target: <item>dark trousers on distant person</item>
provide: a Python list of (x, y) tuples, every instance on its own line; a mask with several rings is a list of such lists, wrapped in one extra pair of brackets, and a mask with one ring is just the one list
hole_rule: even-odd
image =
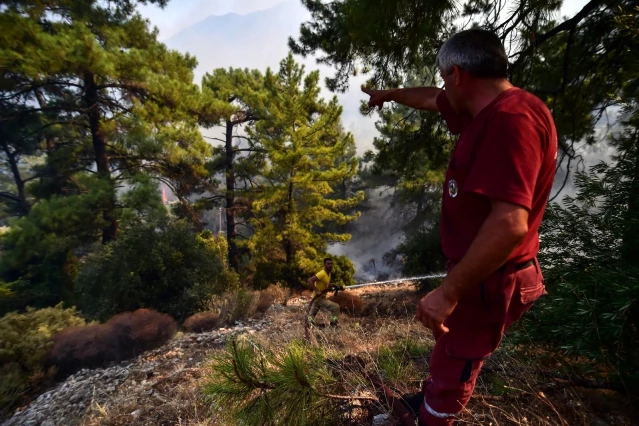
[[(474, 389), (477, 377), (485, 359), (497, 349), (503, 337), (505, 330), (522, 316), (545, 291), (541, 272), (537, 260), (520, 264), (507, 264), (479, 285), (476, 290), (461, 299), (453, 312), (445, 322), (450, 331), (445, 334), (435, 335), (436, 342), (429, 363), (430, 376), (423, 385), (424, 402), (421, 406), (419, 415), (421, 424), (429, 426), (450, 426), (462, 411), (470, 399)], [(448, 267), (449, 271), (454, 267), (454, 263), (449, 262)]]

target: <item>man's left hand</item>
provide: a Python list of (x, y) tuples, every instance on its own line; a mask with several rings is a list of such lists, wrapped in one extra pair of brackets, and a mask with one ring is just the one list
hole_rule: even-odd
[(438, 333), (447, 333), (449, 330), (443, 323), (453, 311), (457, 305), (457, 301), (447, 296), (441, 286), (423, 297), (419, 302), (416, 317), (424, 326)]

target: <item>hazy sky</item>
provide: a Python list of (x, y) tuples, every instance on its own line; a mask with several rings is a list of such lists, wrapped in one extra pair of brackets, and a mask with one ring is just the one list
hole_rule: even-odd
[(171, 0), (166, 8), (162, 9), (153, 5), (142, 6), (139, 9), (143, 16), (147, 17), (153, 25), (157, 26), (160, 31), (160, 40), (166, 40), (180, 31), (212, 15), (223, 15), (228, 13), (247, 14), (253, 12), (270, 8), (288, 0)]
[[(150, 20), (153, 25), (157, 26), (160, 31), (160, 39), (164, 40), (169, 38), (185, 28), (211, 15), (222, 15), (228, 13), (245, 14), (260, 10), (267, 9), (275, 5), (285, 2), (287, 0), (171, 0), (166, 8), (162, 9), (153, 5), (139, 7), (141, 13)], [(588, 0), (565, 0), (562, 9), (562, 14), (572, 16), (586, 4)]]

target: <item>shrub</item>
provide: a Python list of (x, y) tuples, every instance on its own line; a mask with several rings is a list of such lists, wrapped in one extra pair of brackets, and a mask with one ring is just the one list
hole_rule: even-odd
[(270, 294), (273, 298), (273, 303), (278, 303), (286, 306), (292, 294), (292, 290), (280, 284), (275, 284), (262, 291)]
[(262, 290), (276, 283), (283, 283), (290, 288), (305, 288), (308, 278), (323, 268), (323, 259), (330, 256), (333, 260), (332, 283), (346, 286), (355, 284), (354, 277), (355, 270), (353, 264), (346, 256), (334, 256), (323, 252), (319, 252), (309, 249), (305, 257), (297, 261), (287, 264), (284, 257), (275, 250), (275, 255), (264, 261), (254, 260), (247, 267), (247, 282), (255, 289)]
[(262, 291), (259, 295), (256, 307), (256, 311), (260, 313), (263, 313), (267, 311), (273, 303), (274, 302), (274, 298), (272, 294), (268, 292), (264, 291)]
[(82, 368), (96, 368), (112, 362), (123, 360), (121, 342), (120, 337), (113, 326), (105, 324), (95, 324), (84, 326), (72, 327), (61, 331), (56, 335), (53, 347), (47, 359), (47, 364), (56, 368), (56, 378), (61, 380)]
[(130, 344), (123, 347), (123, 354), (129, 357), (135, 356), (145, 351), (159, 347), (171, 339), (175, 334), (178, 327), (176, 321), (168, 315), (147, 309), (140, 309), (134, 312), (127, 312), (119, 314), (108, 320), (107, 324), (115, 328), (120, 338)]
[[(386, 264), (392, 267), (399, 268), (404, 276), (417, 276), (440, 272), (445, 270), (446, 259), (443, 254), (441, 247), (441, 242), (439, 232), (439, 218), (428, 226), (422, 227), (416, 231), (407, 235), (407, 238), (396, 247), (384, 255), (383, 259)], [(420, 280), (419, 285), (421, 290), (432, 290), (437, 284), (437, 280)]]
[(196, 333), (206, 332), (213, 330), (219, 326), (220, 322), (220, 318), (218, 314), (211, 312), (202, 312), (193, 315), (185, 320), (184, 325), (185, 330), (189, 332)]
[(639, 280), (638, 248), (639, 209), (631, 209), (627, 203), (637, 200), (639, 193), (636, 177), (639, 154), (636, 144), (636, 130), (619, 135), (629, 144), (629, 149), (612, 164), (599, 163), (587, 173), (579, 173), (575, 176), (576, 196), (565, 196), (562, 205), (552, 203), (548, 205), (540, 231), (541, 237), (540, 263), (543, 270), (548, 296), (541, 298), (533, 309), (524, 316), (525, 331), (518, 335), (523, 342), (532, 339), (555, 346), (565, 354), (579, 358), (582, 366), (587, 359), (613, 373), (612, 379), (622, 383), (625, 389), (639, 386)]
[(259, 297), (259, 293), (241, 288), (213, 298), (210, 304), (210, 311), (217, 313), (222, 324), (230, 324), (239, 320), (244, 320), (254, 315), (256, 311)]
[(82, 299), (83, 311), (95, 318), (104, 320), (122, 311), (133, 311), (140, 308), (149, 308), (169, 314), (175, 318), (182, 320), (202, 309), (213, 296), (238, 286), (238, 276), (228, 269), (226, 259), (227, 246), (224, 238), (213, 236), (209, 231), (198, 235), (190, 225), (182, 221), (162, 225), (159, 229), (150, 225), (139, 225), (130, 229), (116, 241), (103, 247), (99, 252), (90, 256), (80, 270), (78, 286)]
[(330, 296), (329, 300), (337, 303), (340, 307), (340, 311), (348, 313), (350, 315), (360, 315), (364, 310), (364, 303), (359, 296), (346, 292), (338, 292), (337, 295)]
[(177, 331), (177, 324), (170, 316), (146, 309), (142, 309), (137, 311), (124, 313), (114, 316), (105, 324), (99, 324), (69, 328), (58, 333), (55, 337), (55, 342), (48, 358), (47, 363), (57, 368), (59, 379), (67, 376), (82, 368), (96, 368), (107, 364), (131, 358), (143, 352), (160, 346), (168, 341)]
[(65, 328), (84, 324), (84, 320), (80, 317), (75, 309), (64, 309), (59, 305), (55, 307), (37, 310), (29, 308), (26, 313), (10, 313), (0, 318), (0, 410), (5, 410), (9, 408), (24, 394), (31, 391), (41, 383), (46, 381), (50, 376), (45, 370), (45, 360), (53, 344), (55, 334)]
[[(355, 284), (354, 276), (355, 270), (353, 263), (345, 256), (332, 256), (328, 255), (333, 259), (332, 283), (339, 286), (347, 286)], [(319, 271), (321, 268), (315, 271), (315, 272)]]

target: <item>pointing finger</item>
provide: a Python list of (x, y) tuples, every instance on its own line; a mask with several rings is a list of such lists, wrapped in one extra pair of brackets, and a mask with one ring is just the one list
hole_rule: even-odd
[(440, 323), (433, 329), (439, 331), (440, 333), (445, 334), (449, 332), (449, 329), (445, 326), (442, 324), (444, 323)]

